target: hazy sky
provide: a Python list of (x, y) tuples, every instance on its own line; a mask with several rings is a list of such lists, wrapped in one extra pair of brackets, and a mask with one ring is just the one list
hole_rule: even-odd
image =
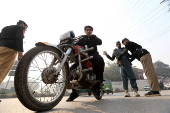
[[(145, 47), (151, 54), (154, 62), (160, 60), (170, 65), (170, 56), (169, 52), (170, 44), (170, 21), (169, 23), (170, 15), (169, 8), (166, 2), (161, 4), (159, 3), (163, 0), (1, 0), (0, 13), (0, 28), (1, 30), (4, 26), (16, 24), (18, 20), (22, 20), (26, 22), (29, 26), (27, 31), (25, 35), (24, 44), (24, 48), (25, 52), (32, 48), (36, 42), (45, 41), (53, 43), (58, 44), (59, 40), (59, 36), (69, 30), (73, 30), (77, 36), (84, 34), (84, 29), (83, 29), (85, 25), (90, 25), (94, 27), (94, 31), (93, 33), (103, 40), (103, 44), (99, 48), (99, 52), (102, 56), (104, 50), (108, 52), (111, 56), (113, 50), (115, 47), (115, 42), (120, 41), (125, 37), (130, 39), (130, 40), (142, 45), (144, 49)], [(133, 63), (133, 66), (138, 66), (136, 67), (142, 68), (141, 64), (136, 59)], [(109, 61), (103, 55), (105, 62)]]

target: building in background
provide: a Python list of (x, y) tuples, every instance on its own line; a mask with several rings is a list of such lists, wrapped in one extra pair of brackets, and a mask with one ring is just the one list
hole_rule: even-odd
[(143, 77), (144, 72), (143, 69), (141, 69), (134, 67), (133, 70), (137, 80), (144, 80), (144, 75)]
[(144, 70), (142, 69), (136, 69), (138, 70), (138, 74), (137, 75), (139, 80), (144, 80), (144, 75), (143, 77)]

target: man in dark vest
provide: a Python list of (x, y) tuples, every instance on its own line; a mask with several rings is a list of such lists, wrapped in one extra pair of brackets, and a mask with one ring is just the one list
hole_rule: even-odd
[[(136, 82), (136, 78), (131, 66), (131, 62), (130, 62), (128, 53), (124, 55), (121, 59), (118, 65), (120, 68), (120, 74), (122, 77), (123, 85), (124, 91), (125, 89), (125, 93), (124, 97), (130, 97), (130, 95), (128, 89), (128, 78), (129, 78), (132, 89), (134, 93), (135, 97), (139, 97), (140, 96), (137, 91), (138, 91), (137, 83)], [(111, 58), (107, 53), (108, 52), (103, 51), (105, 52), (102, 54), (106, 55), (107, 58), (113, 61), (115, 58), (115, 57), (117, 58), (121, 53), (124, 48), (121, 47), (121, 43), (119, 42), (120, 41), (116, 42), (116, 47), (118, 48), (114, 49), (112, 56)]]
[(23, 54), (23, 42), (24, 34), (28, 26), (24, 21), (19, 20), (19, 22), (17, 22), (17, 25), (13, 25), (4, 27), (1, 32), (0, 35), (0, 84), (1, 84), (11, 68), (16, 58), (17, 53), (18, 55), (18, 61), (22, 58)]
[(147, 50), (142, 48), (142, 46), (137, 44), (137, 43), (130, 41), (126, 38), (125, 38), (121, 41), (123, 42), (121, 43), (125, 45), (125, 49), (123, 50), (118, 58), (118, 61), (120, 61), (122, 57), (126, 54), (128, 50), (132, 53), (132, 57), (131, 61), (133, 61), (135, 58), (139, 60), (142, 64), (145, 74), (147, 77), (150, 88), (150, 92), (146, 93), (145, 96), (160, 96), (162, 95), (158, 92), (161, 90), (159, 84), (155, 71), (152, 61), (151, 55), (150, 54)]
[[(93, 30), (93, 27), (91, 26), (85, 26), (84, 29), (84, 31), (86, 35), (84, 35), (80, 36), (84, 38), (82, 38), (74, 45), (77, 45), (85, 47), (86, 44), (88, 48), (94, 47), (94, 50), (92, 50), (88, 51), (89, 56), (93, 56), (93, 59), (89, 60), (91, 61), (94, 73), (96, 75), (96, 79), (101, 81), (102, 83), (103, 79), (104, 66), (105, 64), (103, 58), (100, 56), (97, 50), (97, 45), (101, 45), (102, 44), (102, 40), (95, 35), (92, 34)], [(76, 90), (77, 89), (72, 89), (72, 92), (70, 96), (66, 101), (72, 101), (79, 96)], [(100, 96), (100, 87), (100, 83), (96, 85), (92, 88), (95, 89), (95, 92), (92, 93), (94, 93), (99, 96)]]

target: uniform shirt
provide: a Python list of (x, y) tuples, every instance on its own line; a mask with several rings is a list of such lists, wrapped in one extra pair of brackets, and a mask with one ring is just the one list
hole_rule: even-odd
[[(125, 50), (123, 51), (122, 52), (120, 56), (118, 58), (119, 61), (123, 55), (127, 53), (126, 52), (129, 50), (132, 54), (132, 58), (131, 60), (132, 62), (135, 58), (139, 60), (140, 60), (141, 57), (146, 54), (149, 53), (146, 49), (142, 49), (142, 46), (137, 44), (138, 43), (132, 42), (131, 41), (129, 42), (125, 45)], [(135, 53), (137, 49), (141, 49), (142, 50), (142, 54), (138, 55), (135, 54), (137, 53)]]
[(85, 47), (86, 44), (88, 48), (94, 47), (94, 50), (92, 50), (88, 51), (89, 56), (93, 55), (94, 54), (98, 54), (97, 45), (101, 45), (102, 44), (102, 40), (100, 39), (95, 35), (88, 36), (86, 35), (81, 36), (84, 38), (82, 38), (76, 43), (73, 45), (78, 45), (84, 47)]
[(16, 25), (10, 25), (12, 26), (7, 26), (2, 29), (0, 39), (0, 46), (7, 47), (13, 49), (17, 51), (23, 52), (23, 37), (24, 39), (23, 31), (23, 27)]

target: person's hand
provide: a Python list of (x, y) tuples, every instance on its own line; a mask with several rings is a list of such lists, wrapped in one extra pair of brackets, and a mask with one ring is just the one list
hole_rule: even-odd
[(118, 59), (116, 63), (119, 64), (119, 63)]
[(120, 61), (118, 59), (116, 63), (118, 64), (116, 65), (122, 65)]
[(98, 37), (95, 35), (91, 35), (90, 38), (94, 40)]
[(18, 52), (18, 61), (20, 61), (23, 55), (23, 53), (22, 52)]
[(116, 63), (119, 65), (120, 63), (120, 61), (118, 59)]
[(116, 47), (113, 51), (113, 52), (117, 51)]
[(103, 51), (103, 55), (107, 55), (107, 52), (105, 51)]

